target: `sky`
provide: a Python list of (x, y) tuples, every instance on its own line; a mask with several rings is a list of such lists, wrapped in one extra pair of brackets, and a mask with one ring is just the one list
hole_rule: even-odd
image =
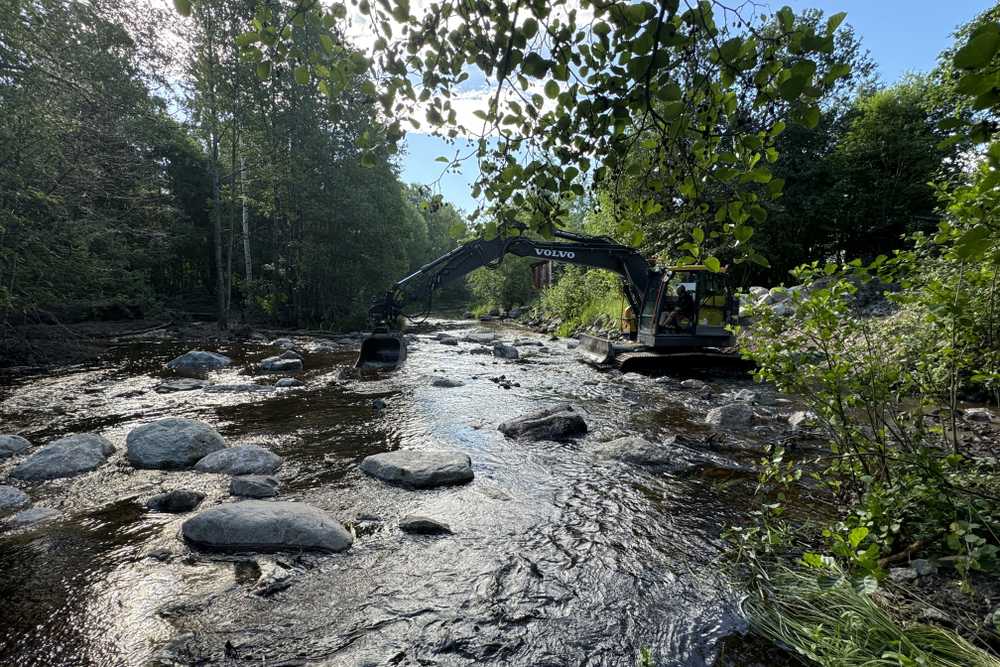
[[(924, 72), (934, 68), (939, 53), (951, 44), (951, 34), (955, 28), (994, 4), (992, 0), (785, 0), (775, 2), (758, 0), (758, 5), (769, 5), (773, 11), (786, 4), (797, 12), (809, 8), (820, 8), (828, 15), (842, 11), (847, 12), (846, 22), (851, 24), (878, 65), (881, 81), (892, 84), (908, 72)], [(406, 138), (405, 155), (400, 159), (401, 177), (406, 182), (432, 185), (448, 201), (469, 213), (477, 206), (469, 193), (476, 176), (475, 161), (466, 161), (460, 174), (442, 174), (443, 163), (434, 161), (439, 155), (454, 156), (457, 149), (467, 149), (463, 141), (451, 145), (433, 136), (411, 133)], [(469, 105), (475, 105), (476, 96), (470, 96)]]

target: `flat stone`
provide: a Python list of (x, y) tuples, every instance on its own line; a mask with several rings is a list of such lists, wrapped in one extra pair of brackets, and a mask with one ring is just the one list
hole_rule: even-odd
[(732, 428), (746, 427), (751, 424), (753, 417), (753, 411), (752, 407), (745, 403), (741, 402), (731, 403), (710, 410), (706, 416), (706, 423), (721, 427)]
[(503, 422), (499, 425), (498, 430), (508, 437), (514, 437), (532, 440), (564, 440), (582, 435), (587, 432), (587, 425), (580, 414), (576, 413), (573, 407), (567, 404), (558, 405)]
[(127, 458), (134, 467), (152, 469), (184, 469), (189, 468), (209, 454), (227, 447), (221, 435), (209, 425), (200, 421), (183, 418), (166, 418), (133, 429), (127, 436)]
[(447, 524), (426, 516), (420, 515), (407, 515), (399, 520), (399, 528), (405, 532), (420, 534), (449, 534), (452, 532), (450, 528)]
[(91, 433), (69, 435), (41, 448), (11, 471), (11, 476), (17, 479), (32, 481), (56, 479), (73, 476), (93, 470), (104, 464), (115, 449), (109, 441), (99, 435)]
[(30, 446), (30, 442), (26, 439), (20, 436), (11, 434), (0, 435), (0, 460), (18, 454), (22, 453), (28, 450)]
[(918, 574), (914, 567), (897, 567), (895, 568), (890, 568), (889, 573), (889, 578), (895, 582), (907, 582), (917, 580)]
[(295, 378), (281, 378), (276, 382), (274, 386), (280, 388), (286, 388), (301, 387), (305, 385), (305, 383)]
[(435, 387), (448, 388), (455, 388), (464, 386), (466, 384), (459, 380), (443, 377), (442, 377), (432, 379), (431, 385)]
[(232, 477), (230, 484), (229, 491), (231, 495), (255, 498), (264, 498), (277, 496), (279, 492), (279, 481), (275, 477), (267, 475), (242, 475)]
[(196, 491), (184, 489), (177, 489), (154, 496), (145, 502), (145, 506), (150, 510), (167, 513), (182, 513), (191, 511), (197, 507), (205, 498), (204, 494)]
[(211, 352), (196, 350), (192, 350), (177, 357), (166, 364), (167, 368), (175, 370), (195, 370), (200, 371), (213, 370), (227, 367), (231, 364), (232, 360), (227, 356)]
[(276, 472), (282, 464), (282, 458), (264, 447), (257, 445), (241, 445), (223, 449), (210, 453), (195, 464), (195, 469), (201, 472), (218, 473), (233, 475), (268, 474)]
[(196, 546), (211, 550), (264, 552), (312, 550), (335, 552), (346, 550), (353, 542), (352, 536), (342, 525), (320, 509), (304, 503), (280, 501), (247, 500), (219, 505), (202, 511), (185, 521), (181, 528), (183, 537)]
[(187, 391), (191, 391), (205, 388), (209, 383), (205, 380), (193, 378), (179, 378), (164, 382), (154, 387), (154, 391), (162, 394)]
[(61, 516), (60, 512), (54, 509), (46, 507), (33, 507), (22, 511), (12, 516), (10, 520), (13, 525), (19, 527), (28, 525), (52, 519)]
[(297, 358), (282, 358), (278, 356), (265, 358), (261, 363), (261, 369), (265, 371), (278, 372), (301, 371), (303, 368), (303, 363), (301, 359)]
[(474, 478), (470, 457), (464, 453), (432, 450), (398, 450), (365, 457), (360, 465), (361, 471), (385, 481), (415, 488), (428, 488), (437, 486), (458, 484), (470, 481)]
[(0, 485), (0, 511), (7, 511), (28, 505), (30, 502), (30, 497), (23, 491), (15, 487), (7, 485)]
[(599, 455), (636, 465), (652, 467), (674, 474), (686, 474), (702, 472), (723, 472), (729, 474), (749, 474), (754, 471), (748, 467), (714, 453), (703, 451), (677, 442), (677, 438), (673, 436), (659, 443), (653, 443), (639, 437), (627, 436), (599, 444), (595, 450)]

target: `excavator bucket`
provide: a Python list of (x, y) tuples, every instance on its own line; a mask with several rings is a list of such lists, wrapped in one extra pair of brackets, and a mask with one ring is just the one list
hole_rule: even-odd
[(579, 339), (578, 353), (589, 363), (600, 366), (609, 364), (613, 362), (615, 358), (615, 352), (613, 344), (608, 340), (585, 334), (582, 334)]
[(405, 361), (407, 352), (405, 339), (400, 334), (384, 333), (374, 333), (363, 340), (355, 368), (368, 369), (380, 369), (389, 370), (394, 369)]

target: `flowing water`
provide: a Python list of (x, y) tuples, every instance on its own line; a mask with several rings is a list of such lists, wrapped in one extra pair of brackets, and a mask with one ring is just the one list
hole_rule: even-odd
[[(479, 345), (442, 346), (429, 335), (419, 336), (403, 369), (371, 378), (342, 378), (355, 352), (308, 353), (308, 338), (296, 339), (306, 356), (305, 387), (263, 393), (153, 392), (164, 377), (163, 364), (192, 345), (170, 340), (138, 340), (112, 350), (100, 364), (20, 380), (4, 388), (2, 432), (19, 432), (37, 445), (67, 433), (100, 431), (119, 448), (106, 466), (76, 478), (21, 485), (36, 505), (58, 509), (60, 517), (24, 528), (0, 527), (0, 665), (246, 664), (251, 665), (634, 665), (641, 649), (649, 648), (657, 665), (711, 665), (744, 629), (736, 594), (724, 574), (722, 529), (742, 516), (752, 480), (727, 474), (672, 475), (597, 457), (594, 443), (626, 434), (657, 440), (679, 432), (745, 462), (751, 449), (777, 435), (766, 426), (742, 434), (716, 433), (703, 424), (705, 411), (726, 393), (750, 386), (747, 378), (710, 378), (712, 398), (698, 398), (671, 380), (599, 372), (577, 361), (565, 343), (510, 329), (496, 334), (546, 344), (520, 347), (525, 358), (515, 363), (469, 352)], [(184, 487), (207, 494), (202, 508), (230, 500), (223, 475), (131, 469), (124, 458), (125, 435), (135, 426), (170, 415), (210, 421), (232, 444), (261, 442), (283, 457), (281, 498), (315, 504), (354, 529), (358, 539), (345, 553), (224, 556), (198, 553), (178, 537), (185, 516), (148, 512), (142, 502), (159, 491)], [(464, 486), (416, 491), (389, 486), (358, 471), (363, 456), (402, 447), (460, 450), (471, 455), (476, 480)], [(591, 431), (570, 443), (510, 441), (495, 429), (501, 421), (563, 400), (582, 408)], [(210, 375), (215, 383), (252, 383), (255, 363), (275, 351), (262, 343), (218, 347), (236, 363)], [(430, 515), (449, 523), (455, 534), (436, 537), (402, 533), (396, 521), (408, 512)], [(260, 595), (260, 581), (276, 568), (291, 575), (287, 588)], [(433, 387), (430, 380), (441, 375), (466, 382), (459, 388)], [(461, 336), (471, 323), (441, 322), (438, 327)], [(15, 463), (0, 466), (2, 478)]]

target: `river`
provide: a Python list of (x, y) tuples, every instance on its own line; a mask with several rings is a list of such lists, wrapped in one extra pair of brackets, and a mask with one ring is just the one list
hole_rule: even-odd
[[(517, 362), (470, 353), (478, 344), (442, 345), (427, 331), (418, 335), (405, 365), (396, 372), (359, 379), (343, 372), (354, 362), (354, 350), (309, 354), (310, 336), (295, 339), (305, 353), (304, 387), (266, 392), (209, 393), (202, 390), (163, 394), (152, 391), (168, 374), (163, 364), (193, 344), (168, 338), (135, 339), (108, 352), (99, 363), (17, 380), (2, 390), (3, 432), (19, 432), (37, 446), (63, 434), (96, 431), (110, 439), (118, 450), (104, 467), (78, 477), (33, 484), (15, 483), (29, 493), (35, 505), (58, 509), (60, 517), (21, 529), (3, 523), (0, 551), (0, 665), (244, 664), (249, 665), (634, 665), (641, 650), (650, 649), (656, 665), (712, 665), (725, 649), (732, 665), (743, 664), (739, 596), (725, 575), (723, 529), (743, 516), (754, 479), (706, 467), (693, 474), (673, 475), (595, 456), (593, 444), (625, 434), (655, 441), (679, 433), (747, 464), (780, 429), (765, 425), (737, 433), (717, 433), (704, 423), (705, 412), (729, 393), (754, 386), (747, 377), (706, 377), (711, 390), (702, 395), (681, 388), (677, 379), (598, 371), (579, 362), (565, 341), (502, 327), (492, 332), (508, 340), (523, 340)], [(231, 444), (262, 443), (283, 457), (281, 498), (320, 506), (355, 531), (357, 539), (345, 553), (226, 556), (200, 553), (182, 542), (178, 529), (186, 516), (148, 512), (142, 502), (160, 490), (184, 487), (207, 494), (202, 508), (229, 501), (227, 477), (184, 471), (133, 470), (124, 457), (125, 435), (136, 426), (169, 415), (210, 422)], [(471, 456), (476, 480), (464, 486), (417, 491), (388, 486), (357, 469), (363, 456), (402, 447), (462, 450)], [(584, 411), (588, 435), (569, 443), (511, 441), (496, 430), (499, 422), (564, 400)], [(275, 350), (260, 342), (222, 345), (214, 349), (235, 359), (232, 367), (211, 373), (213, 383), (251, 383), (256, 363)], [(428, 514), (451, 524), (453, 536), (421, 536), (401, 532), (395, 522), (406, 513)], [(293, 573), (286, 588), (263, 595), (258, 580), (276, 569)], [(434, 328), (462, 336), (479, 323), (439, 321)], [(432, 387), (435, 375), (464, 381), (462, 388)], [(14, 461), (0, 463), (5, 478)]]

